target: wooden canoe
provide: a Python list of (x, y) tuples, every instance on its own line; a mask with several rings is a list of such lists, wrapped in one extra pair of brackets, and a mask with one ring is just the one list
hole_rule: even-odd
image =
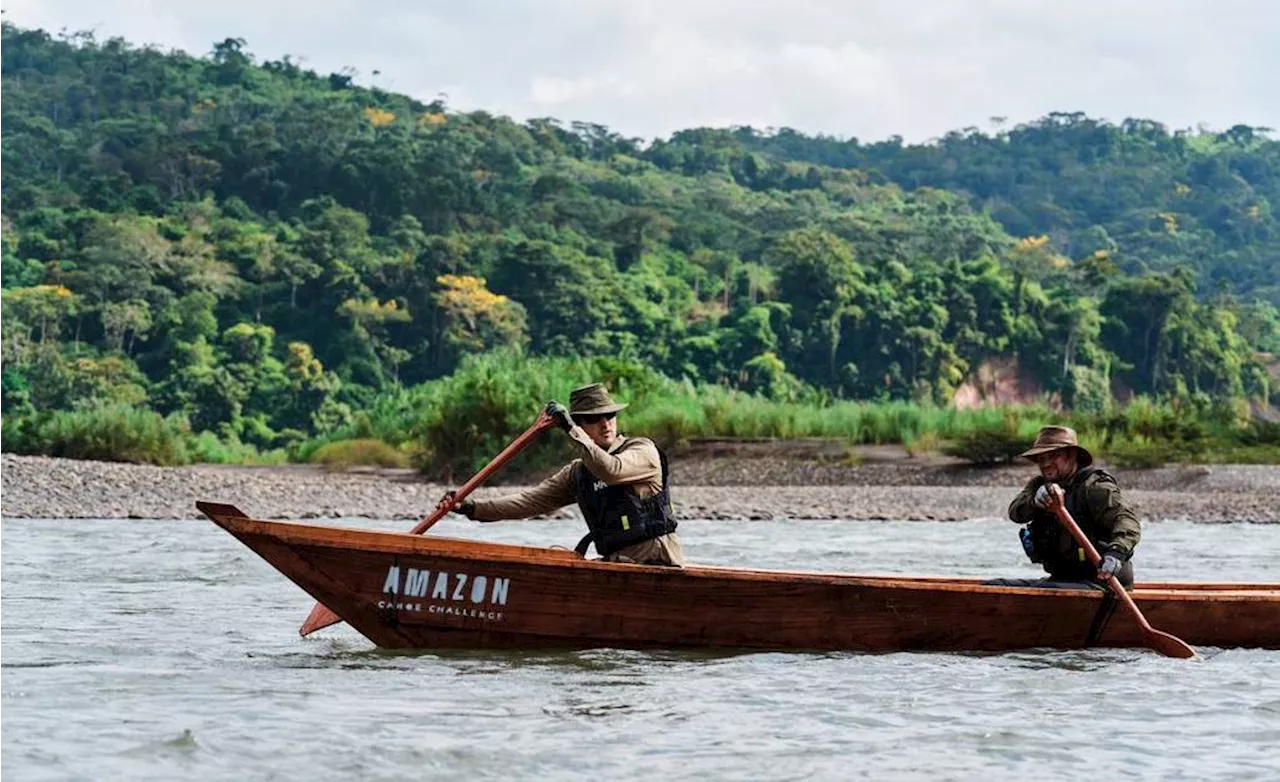
[[(1143, 647), (1137, 624), (1100, 591), (991, 586), (975, 579), (874, 576), (697, 566), (682, 569), (609, 563), (581, 558), (571, 551), (298, 523), (253, 520), (231, 505), (200, 502), (199, 509), (379, 647), (399, 649), (586, 647), (702, 647), (890, 652), (909, 650), (1000, 651), (1026, 648)], [(1280, 648), (1280, 584), (1139, 584), (1132, 595), (1152, 625), (1198, 646)]]

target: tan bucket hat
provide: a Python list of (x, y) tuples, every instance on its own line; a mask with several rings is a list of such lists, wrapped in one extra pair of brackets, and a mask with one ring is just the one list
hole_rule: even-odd
[(1076, 448), (1080, 455), (1080, 467), (1088, 466), (1093, 460), (1092, 454), (1079, 444), (1076, 431), (1070, 427), (1050, 425), (1041, 428), (1032, 447), (1019, 455), (1029, 459), (1037, 455), (1065, 448)]
[(627, 404), (617, 403), (612, 400), (605, 386), (600, 383), (595, 383), (572, 390), (570, 397), (570, 415), (599, 415), (617, 412), (627, 407)]

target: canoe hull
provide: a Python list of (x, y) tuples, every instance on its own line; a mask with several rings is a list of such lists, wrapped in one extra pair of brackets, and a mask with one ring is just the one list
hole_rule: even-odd
[[(1139, 628), (1099, 592), (987, 586), (968, 579), (920, 579), (695, 567), (682, 569), (616, 564), (580, 559), (573, 552), (250, 519), (231, 506), (200, 503), (206, 514), (380, 647), (399, 649), (583, 647), (709, 647), (871, 651), (1003, 651), (1030, 647), (1144, 646)], [(1134, 596), (1152, 625), (1196, 645), (1280, 648), (1280, 585), (1233, 589), (1226, 585), (1135, 590)]]

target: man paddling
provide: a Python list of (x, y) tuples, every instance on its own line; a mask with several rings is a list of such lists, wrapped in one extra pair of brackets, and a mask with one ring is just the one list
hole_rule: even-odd
[(483, 522), (527, 518), (553, 511), (577, 501), (591, 532), (578, 546), (580, 554), (594, 541), (597, 552), (607, 561), (683, 567), (685, 560), (669, 498), (669, 474), (666, 457), (649, 438), (619, 436), (616, 414), (628, 405), (614, 402), (603, 384), (595, 383), (571, 391), (569, 409), (554, 401), (547, 404), (547, 411), (572, 441), (581, 456), (532, 489), (492, 500), (463, 500), (456, 510), (466, 517)]
[[(1021, 531), (1024, 547), (1032, 561), (1041, 563), (1048, 575), (1045, 580), (1029, 583), (1047, 586), (1073, 586), (1116, 578), (1128, 589), (1133, 585), (1132, 555), (1140, 539), (1140, 526), (1136, 516), (1123, 500), (1117, 482), (1106, 470), (1092, 466), (1093, 458), (1088, 450), (1080, 446), (1074, 429), (1062, 426), (1046, 426), (1041, 429), (1032, 447), (1021, 455), (1038, 465), (1041, 474), (1031, 480), (1009, 506), (1009, 519), (1027, 526)], [(1065, 506), (1103, 558), (1095, 570), (1068, 530), (1062, 527), (1047, 507), (1051, 485), (1059, 486), (1065, 496)]]

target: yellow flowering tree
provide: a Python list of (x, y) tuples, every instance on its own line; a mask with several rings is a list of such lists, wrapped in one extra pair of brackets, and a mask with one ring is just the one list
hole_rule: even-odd
[(390, 125), (395, 122), (396, 116), (393, 112), (381, 109), (377, 107), (369, 106), (364, 108), (363, 112), (368, 122), (376, 128)]
[(58, 338), (63, 322), (78, 312), (79, 297), (66, 287), (59, 285), (38, 285), (4, 290), (2, 296), (5, 333), (15, 330), (29, 342), (34, 337), (38, 344)]
[(440, 289), (433, 294), (433, 300), (443, 315), (443, 326), (440, 331), (440, 343), (449, 356), (441, 356), (451, 363), (467, 352), (478, 352), (501, 346), (523, 346), (528, 340), (526, 330), (526, 312), (520, 304), (488, 290), (485, 278), (465, 275), (444, 274), (435, 278)]

